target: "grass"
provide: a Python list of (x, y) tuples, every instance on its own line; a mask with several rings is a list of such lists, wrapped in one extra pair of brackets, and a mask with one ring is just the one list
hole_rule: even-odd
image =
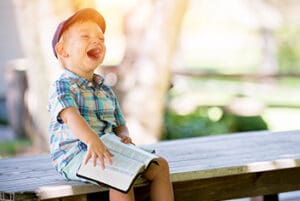
[(7, 141), (0, 141), (0, 159), (3, 158), (11, 157), (24, 152), (29, 148), (32, 144), (31, 140), (26, 138), (21, 138), (23, 139), (19, 139)]

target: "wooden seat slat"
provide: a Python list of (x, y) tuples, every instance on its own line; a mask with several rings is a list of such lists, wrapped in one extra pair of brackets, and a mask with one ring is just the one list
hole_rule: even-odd
[[(300, 189), (300, 181), (296, 180), (295, 177), (300, 178), (300, 131), (294, 131), (276, 132), (264, 131), (262, 132), (253, 132), (239, 133), (216, 136), (202, 137), (161, 142), (146, 147), (155, 149), (157, 154), (166, 158), (169, 162), (175, 195), (180, 200), (196, 200), (190, 198), (193, 196), (200, 196), (199, 200), (209, 200), (231, 198), (254, 195), (261, 193), (273, 193), (287, 191), (296, 189)], [(65, 181), (54, 169), (48, 155), (40, 155), (42, 156), (24, 157), (0, 160), (0, 193), (10, 193), (16, 195), (24, 193), (31, 194), (41, 200), (59, 198), (67, 196), (84, 195), (97, 192), (107, 191), (107, 188), (81, 182), (71, 181)], [(233, 184), (228, 184), (228, 181), (233, 182)], [(210, 191), (217, 192), (212, 194)]]

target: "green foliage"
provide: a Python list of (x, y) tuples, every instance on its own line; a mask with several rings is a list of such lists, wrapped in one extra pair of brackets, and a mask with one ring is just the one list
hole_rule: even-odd
[(209, 118), (208, 112), (210, 108), (202, 107), (191, 113), (184, 115), (178, 114), (170, 109), (166, 111), (165, 116), (165, 121), (164, 123), (165, 127), (164, 140), (185, 138), (194, 137), (214, 135), (221, 134), (237, 132), (249, 131), (260, 130), (264, 130), (268, 129), (267, 123), (265, 122), (261, 116), (240, 116), (223, 111), (223, 115), (218, 121), (214, 121)]
[(267, 130), (268, 128), (268, 126), (261, 116), (241, 116), (229, 113), (225, 113), (221, 121), (225, 122), (230, 133), (231, 132), (241, 132), (248, 131), (263, 130)]
[(285, 73), (291, 73), (300, 72), (300, 42), (299, 37), (300, 31), (299, 27), (298, 29), (288, 27), (284, 27), (277, 33), (278, 43), (278, 59), (280, 70), (280, 72)]
[(0, 118), (0, 125), (8, 125), (8, 121), (6, 119), (2, 118)]
[(185, 115), (181, 115), (171, 110), (167, 110), (165, 114), (165, 120), (164, 124), (165, 126), (165, 130), (164, 139), (175, 139), (193, 137), (212, 135), (226, 133), (227, 129), (224, 122), (214, 122), (209, 119), (207, 112), (208, 112), (208, 108), (200, 108), (195, 111), (189, 114)]
[(19, 153), (21, 153), (26, 149), (31, 146), (32, 143), (30, 139), (25, 138), (23, 139), (18, 139), (10, 141), (0, 141), (0, 158), (5, 157), (10, 157), (15, 155)]

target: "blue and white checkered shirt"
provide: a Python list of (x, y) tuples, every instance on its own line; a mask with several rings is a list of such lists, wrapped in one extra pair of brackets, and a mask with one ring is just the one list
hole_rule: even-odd
[(60, 117), (60, 112), (64, 109), (70, 107), (76, 107), (92, 129), (100, 136), (106, 133), (113, 132), (113, 128), (117, 127), (121, 125), (125, 125), (125, 121), (121, 111), (120, 106), (115, 95), (110, 87), (104, 84), (104, 79), (99, 75), (94, 74), (93, 82), (86, 80), (67, 70), (65, 70), (58, 80), (55, 81), (50, 87), (48, 103), (48, 109), (50, 113), (50, 123), (49, 127), (50, 137), (50, 147), (51, 157), (57, 170), (60, 172), (72, 159), (76, 155), (80, 152), (87, 150), (87, 146), (73, 135), (71, 131), (67, 125), (63, 123), (62, 119)]

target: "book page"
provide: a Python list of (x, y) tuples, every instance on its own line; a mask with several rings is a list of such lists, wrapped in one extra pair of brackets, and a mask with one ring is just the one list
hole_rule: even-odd
[(127, 175), (135, 175), (141, 171), (144, 167), (144, 164), (140, 162), (126, 157), (113, 150), (111, 150), (111, 152), (114, 156), (112, 158), (112, 162), (111, 166), (106, 160), (105, 162), (105, 166), (107, 169), (111, 169)]
[(89, 160), (87, 165), (82, 164), (79, 169), (77, 173), (78, 176), (82, 177), (103, 183), (115, 188), (116, 188), (125, 192), (128, 190), (139, 173), (143, 172), (153, 159), (158, 158), (156, 155), (149, 153), (145, 151), (140, 148), (133, 145), (124, 144), (115, 134), (106, 134), (101, 137), (101, 139), (105, 145), (110, 151), (114, 155), (112, 158), (112, 162), (111, 166), (106, 160), (105, 163), (105, 168), (103, 171), (98, 160), (97, 164), (94, 168), (93, 164), (93, 160)]
[(115, 171), (115, 169), (110, 166), (107, 165), (105, 169), (103, 171), (102, 168), (101, 169), (99, 162), (94, 168), (92, 160), (90, 160), (87, 165), (82, 164), (79, 169), (76, 175), (98, 182), (102, 183), (120, 190), (124, 192), (127, 192), (132, 184), (136, 176), (133, 174), (128, 174), (124, 171)]
[(125, 156), (125, 157), (130, 158), (134, 160), (138, 161), (142, 163), (147, 167), (152, 160), (159, 157), (155, 155), (145, 151), (142, 149), (134, 145), (130, 144), (126, 144), (122, 143), (119, 137), (118, 137), (114, 134), (106, 134), (102, 136), (101, 139), (106, 146), (115, 153), (118, 153)]

